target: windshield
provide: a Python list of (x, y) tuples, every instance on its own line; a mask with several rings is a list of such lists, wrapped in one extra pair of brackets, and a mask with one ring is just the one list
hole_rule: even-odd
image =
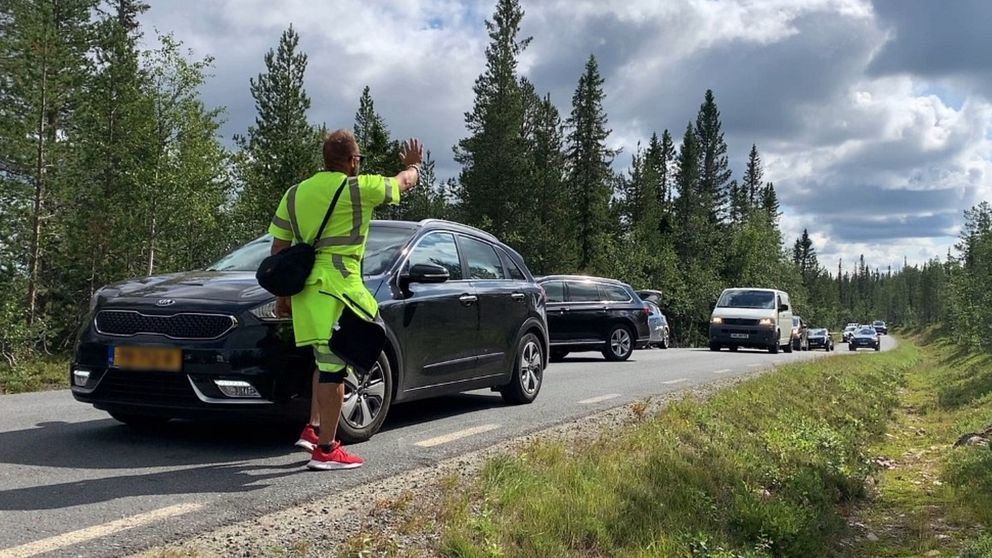
[(869, 327), (865, 327), (867, 328), (862, 328), (859, 332), (859, 334), (870, 335), (875, 335), (876, 333), (874, 329)]
[[(400, 249), (404, 246), (411, 236), (413, 229), (405, 227), (376, 225), (374, 222), (370, 227), (363, 264), (363, 275), (377, 275), (387, 271), (395, 259)], [(253, 272), (257, 270), (262, 260), (270, 254), (272, 238), (268, 234), (235, 250), (208, 267), (207, 271), (234, 271)]]
[(878, 326), (882, 326), (886, 323), (882, 321), (875, 321), (873, 324), (873, 325)]
[(845, 331), (849, 331), (847, 332), (853, 331), (857, 329), (857, 326), (847, 326), (845, 329)]
[(728, 308), (775, 309), (775, 294), (767, 291), (739, 290), (734, 291), (728, 291), (723, 294), (718, 302), (717, 307)]
[(828, 330), (824, 329), (815, 329), (810, 331), (810, 336), (819, 337), (826, 336)]

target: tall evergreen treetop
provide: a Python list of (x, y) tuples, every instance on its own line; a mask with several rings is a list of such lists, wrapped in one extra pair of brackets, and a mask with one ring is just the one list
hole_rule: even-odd
[(578, 264), (582, 270), (592, 270), (601, 264), (611, 228), (609, 221), (609, 204), (612, 188), (612, 174), (611, 165), (616, 152), (608, 147), (606, 142), (611, 131), (607, 126), (607, 116), (603, 107), (605, 96), (603, 89), (604, 81), (599, 72), (595, 56), (589, 56), (572, 99), (572, 111), (568, 121), (569, 133), (567, 153), (571, 173), (570, 182), (575, 192), (576, 198), (579, 252)]
[(710, 223), (717, 223), (720, 219), (723, 208), (727, 201), (727, 189), (731, 174), (727, 153), (727, 147), (721, 127), (720, 113), (712, 90), (707, 90), (702, 104), (697, 115), (695, 132), (700, 145), (700, 174), (699, 189), (705, 203), (710, 206)]
[(268, 51), (264, 57), (266, 70), (250, 81), (250, 90), (255, 101), (257, 113), (254, 126), (249, 127), (246, 137), (235, 138), (241, 149), (238, 171), (243, 187), (239, 201), (241, 220), (245, 227), (241, 234), (248, 239), (264, 230), (285, 190), (320, 169), (317, 133), (306, 118), (311, 102), (304, 88), (304, 77), (307, 65), (307, 55), (299, 50), (299, 34), (290, 26), (281, 36), (277, 49)]
[(763, 174), (762, 163), (756, 145), (752, 144), (743, 178), (742, 191), (749, 208), (759, 207), (760, 199), (763, 181)]
[(455, 149), (455, 158), (463, 167), (460, 179), (461, 209), (464, 219), (471, 224), (484, 227), (510, 242), (517, 242), (527, 226), (520, 221), (528, 219), (524, 208), (528, 206), (530, 185), (527, 180), (527, 145), (522, 133), (525, 124), (527, 100), (517, 76), (517, 59), (531, 39), (518, 39), (520, 24), (524, 13), (517, 0), (499, 0), (493, 18), (485, 23), (490, 39), (486, 52), (486, 68), (474, 84), (475, 101), (472, 110), (464, 115), (470, 136), (459, 141)]

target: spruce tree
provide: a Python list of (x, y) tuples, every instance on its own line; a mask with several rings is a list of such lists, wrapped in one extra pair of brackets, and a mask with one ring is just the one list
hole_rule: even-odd
[(595, 56), (589, 56), (572, 99), (572, 112), (567, 124), (570, 130), (568, 139), (567, 160), (570, 171), (569, 183), (573, 190), (577, 213), (578, 267), (585, 271), (606, 270), (602, 268), (612, 228), (610, 221), (610, 202), (613, 178), (611, 166), (615, 153), (605, 143), (611, 131), (607, 127), (607, 116), (603, 107), (605, 96), (603, 89), (604, 79), (600, 76)]
[(778, 220), (781, 214), (777, 195), (773, 183), (769, 182), (768, 181), (762, 191), (761, 198), (761, 208), (768, 219), (773, 223), (777, 223)]
[(804, 228), (802, 235), (794, 242), (792, 253), (792, 260), (798, 269), (802, 277), (804, 286), (810, 287), (819, 273), (820, 268), (815, 249), (807, 229)]
[(742, 182), (742, 197), (748, 211), (760, 205), (762, 190), (763, 172), (761, 160), (755, 144), (752, 144)]
[[(360, 172), (388, 176), (393, 176), (402, 170), (398, 142), (392, 140), (384, 120), (375, 109), (369, 86), (365, 86), (359, 101), (359, 108), (355, 116), (354, 132), (364, 158)], [(396, 219), (409, 212), (405, 209), (408, 196), (404, 196), (400, 206), (381, 207), (378, 211), (376, 217), (386, 219)], [(426, 209), (422, 207), (413, 213)]]
[(304, 88), (307, 55), (299, 50), (299, 35), (291, 26), (282, 33), (277, 49), (266, 52), (265, 59), (266, 71), (249, 81), (257, 112), (254, 126), (249, 127), (246, 135), (234, 138), (240, 150), (237, 160), (236, 173), (240, 184), (237, 212), (240, 228), (238, 236), (244, 240), (264, 232), (279, 201), (288, 188), (310, 176), (321, 168), (317, 132), (306, 119), (311, 102)]
[(708, 206), (710, 224), (719, 223), (723, 215), (728, 196), (727, 190), (731, 174), (728, 161), (727, 146), (724, 140), (720, 115), (712, 90), (707, 90), (702, 104), (697, 115), (695, 132), (699, 145), (699, 190), (702, 202)]
[(527, 167), (527, 143), (522, 133), (525, 125), (527, 101), (517, 74), (518, 58), (529, 43), (529, 38), (518, 39), (520, 24), (524, 14), (518, 0), (499, 0), (491, 20), (484, 22), (491, 42), (486, 50), (486, 67), (474, 84), (475, 100), (471, 111), (465, 114), (465, 122), (470, 135), (459, 142), (455, 149), (455, 160), (463, 165), (459, 181), (460, 214), (467, 223), (487, 229), (511, 244), (520, 245), (529, 219), (528, 211), (532, 203)]
[(529, 104), (527, 124), (529, 182), (533, 192), (533, 202), (531, 212), (534, 219), (527, 241), (519, 247), (533, 273), (540, 274), (572, 272), (576, 263), (575, 222), (570, 190), (566, 184), (563, 123), (559, 112), (548, 94), (541, 98), (533, 95)]

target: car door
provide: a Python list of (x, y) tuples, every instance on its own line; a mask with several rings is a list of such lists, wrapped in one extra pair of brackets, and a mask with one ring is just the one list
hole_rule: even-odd
[[(780, 344), (786, 344), (791, 342), (792, 320), (792, 312), (789, 297), (784, 292), (777, 295), (778, 308), (776, 310), (778, 314), (778, 325), (780, 332)], [(784, 304), (785, 310), (781, 310)]]
[(568, 324), (572, 341), (604, 341), (608, 333), (606, 324), (607, 320), (607, 307), (597, 282), (581, 280), (566, 280), (566, 300), (568, 304)]
[(509, 331), (514, 320), (514, 311), (525, 306), (524, 293), (519, 291), (520, 301), (515, 300), (515, 292), (513, 283), (507, 279), (502, 260), (493, 245), (482, 240), (465, 235), (459, 235), (458, 240), (470, 281), (478, 297), (478, 305), (480, 316), (480, 330), (476, 339), (478, 354), (476, 376), (506, 372), (510, 369), (504, 367), (509, 354), (514, 354)]
[(401, 333), (406, 389), (420, 389), (461, 380), (471, 375), (475, 367), (479, 345), (477, 341), (480, 327), (478, 296), (470, 281), (465, 277), (463, 263), (453, 233), (439, 231), (427, 234), (418, 241), (405, 264), (405, 268), (420, 263), (432, 263), (446, 268), (449, 273), (449, 281), (435, 284), (411, 284), (408, 288), (409, 293), (402, 306)]
[(571, 333), (568, 324), (568, 317), (566, 309), (568, 305), (565, 299), (565, 285), (563, 280), (546, 280), (541, 283), (547, 299), (545, 308), (548, 326), (550, 343), (553, 345), (569, 342)]

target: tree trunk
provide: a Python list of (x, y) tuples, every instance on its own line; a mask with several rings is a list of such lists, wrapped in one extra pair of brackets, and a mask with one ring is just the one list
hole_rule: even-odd
[(33, 325), (36, 319), (37, 309), (37, 295), (39, 286), (42, 226), (43, 221), (42, 216), (45, 192), (45, 139), (46, 135), (45, 120), (47, 109), (47, 67), (42, 70), (41, 83), (41, 95), (38, 115), (37, 138), (37, 147), (35, 173), (35, 191), (33, 209), (28, 291), (28, 324)]

